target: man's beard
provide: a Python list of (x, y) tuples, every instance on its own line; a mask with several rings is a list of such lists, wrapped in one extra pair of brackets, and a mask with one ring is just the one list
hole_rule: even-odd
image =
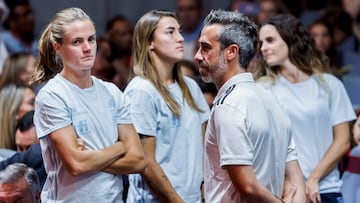
[(207, 66), (208, 70), (208, 72), (206, 72), (206, 75), (201, 75), (202, 80), (207, 83), (213, 82), (217, 82), (213, 80), (216, 78), (212, 78), (210, 72), (211, 71), (217, 74), (214, 76), (224, 76), (226, 74), (227, 68), (227, 64), (224, 56), (224, 52), (222, 51), (221, 50), (219, 61), (216, 67), (212, 66)]

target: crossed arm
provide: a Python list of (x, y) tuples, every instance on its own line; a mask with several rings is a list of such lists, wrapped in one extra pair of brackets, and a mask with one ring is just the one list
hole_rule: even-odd
[(130, 170), (139, 171), (144, 167), (144, 160), (139, 140), (135, 131), (131, 125), (120, 125), (118, 129), (121, 134), (122, 132), (122, 139), (110, 146), (99, 150), (84, 150), (79, 147), (77, 138), (73, 126), (69, 125), (51, 133), (49, 137), (55, 148), (67, 171), (74, 176), (85, 174), (102, 170), (114, 173), (124, 173), (132, 171)]
[(127, 150), (126, 154), (103, 169), (103, 171), (114, 174), (124, 174), (139, 173), (143, 171), (145, 167), (145, 163), (143, 150), (140, 141), (139, 137), (135, 129), (132, 124), (125, 125), (118, 125), (118, 134), (121, 135), (120, 141), (123, 142)]

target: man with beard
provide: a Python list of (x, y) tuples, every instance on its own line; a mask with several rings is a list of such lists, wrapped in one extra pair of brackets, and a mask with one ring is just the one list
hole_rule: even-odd
[(205, 198), (206, 202), (297, 202), (305, 202), (305, 189), (303, 177), (298, 164), (294, 141), (292, 140), (290, 122), (287, 116), (270, 92), (255, 84), (252, 74), (245, 71), (255, 53), (257, 44), (257, 31), (256, 24), (241, 14), (233, 12), (217, 10), (210, 12), (204, 21), (204, 25), (199, 40), (199, 49), (194, 58), (198, 62), (200, 75), (205, 82), (214, 82), (218, 90), (218, 94), (215, 98), (208, 123), (205, 139), (204, 164)]

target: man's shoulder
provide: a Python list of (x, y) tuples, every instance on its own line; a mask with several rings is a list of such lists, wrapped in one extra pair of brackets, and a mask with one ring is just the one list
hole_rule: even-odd
[(215, 105), (227, 104), (234, 105), (238, 105), (243, 104), (250, 103), (255, 99), (257, 99), (259, 94), (259, 90), (256, 86), (255, 84), (247, 85), (242, 85), (242, 83), (237, 83), (230, 86), (220, 95), (218, 95), (215, 101)]

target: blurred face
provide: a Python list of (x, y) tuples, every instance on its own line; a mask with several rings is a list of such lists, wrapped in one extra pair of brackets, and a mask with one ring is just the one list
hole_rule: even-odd
[(260, 11), (258, 15), (258, 23), (261, 24), (266, 20), (271, 17), (277, 14), (276, 12), (276, 8), (274, 2), (271, 0), (267, 0), (265, 1), (261, 1), (260, 6)]
[(218, 34), (222, 28), (222, 25), (216, 24), (212, 24), (214, 25), (205, 26), (202, 31), (199, 40), (199, 48), (195, 55), (194, 59), (198, 62), (199, 67), (199, 71), (203, 81), (208, 82), (214, 82), (218, 86), (223, 83), (227, 70), (227, 66), (224, 58), (223, 53), (220, 48), (220, 43), (217, 38)]
[(90, 71), (94, 63), (96, 52), (96, 46), (97, 48), (96, 39), (96, 34), (95, 29), (93, 23), (89, 20), (77, 20), (69, 24), (63, 25), (64, 33), (63, 40), (62, 44), (56, 43), (53, 44), (54, 48), (59, 55), (62, 59), (64, 65), (64, 69), (75, 71)]
[(18, 152), (23, 152), (27, 150), (30, 146), (31, 145), (35, 143), (39, 143), (35, 129), (35, 127), (31, 127), (31, 128), (22, 132), (18, 128), (16, 131), (15, 138)]
[(31, 190), (26, 183), (24, 179), (21, 179), (13, 183), (5, 184), (0, 184), (0, 202), (21, 203), (34, 203), (38, 202), (35, 197), (32, 196)]
[(159, 21), (158, 25), (153, 35), (153, 39), (150, 45), (150, 49), (151, 49), (153, 54), (154, 54), (161, 60), (168, 63), (174, 63), (184, 58), (183, 38), (179, 30), (180, 26), (176, 19), (169, 17), (162, 17)]
[(111, 43), (115, 46), (118, 51), (129, 51), (131, 50), (132, 42), (132, 28), (129, 22), (120, 20), (117, 20), (113, 25), (113, 26), (109, 32), (109, 39)]
[(177, 3), (177, 13), (181, 22), (182, 30), (186, 32), (190, 32), (194, 30), (197, 27), (201, 20), (202, 15), (201, 12), (202, 12), (200, 7), (199, 9), (196, 4), (195, 0), (178, 0)]
[(346, 39), (347, 35), (345, 32), (340, 29), (335, 27), (334, 30), (334, 44), (337, 45), (341, 44), (345, 39)]
[(26, 88), (24, 94), (24, 96), (20, 105), (18, 113), (16, 116), (17, 119), (19, 119), (23, 117), (25, 113), (26, 113), (35, 109), (35, 104), (34, 106), (35, 98), (35, 94), (32, 89), (28, 88)]
[(310, 29), (310, 33), (314, 39), (316, 44), (316, 47), (323, 52), (326, 52), (330, 47), (332, 41), (329, 33), (328, 30), (325, 25), (321, 24), (314, 24)]
[(352, 16), (352, 18), (356, 18), (356, 15), (359, 13), (360, 9), (360, 0), (342, 0), (342, 3), (344, 10)]
[(98, 43), (98, 48), (95, 61), (93, 66), (92, 71), (91, 69), (92, 74), (101, 79), (108, 81), (111, 78), (108, 78), (108, 74), (109, 76), (112, 68), (111, 64), (109, 60), (111, 53), (111, 49), (109, 44), (108, 41), (104, 40), (103, 40), (99, 42)]
[(19, 5), (14, 8), (14, 18), (11, 28), (12, 26), (14, 30), (16, 30), (23, 35), (32, 35), (34, 30), (35, 20), (35, 18), (32, 10), (30, 6), (28, 5)]
[(360, 144), (360, 117), (358, 117), (358, 118), (355, 124), (354, 123), (353, 132), (353, 137), (356, 143), (359, 144)]
[(189, 76), (187, 77), (195, 78), (196, 76), (196, 75), (192, 69), (191, 71), (191, 68), (185, 65), (182, 65), (181, 67), (181, 71), (184, 76)]
[(31, 78), (35, 70), (35, 57), (31, 55), (30, 55), (28, 59), (28, 62), (26, 68), (24, 72), (20, 74), (20, 80), (24, 81), (27, 84), (29, 84)]
[[(232, 0), (231, 9), (231, 11), (238, 11), (239, 5), (245, 1), (242, 0)], [(246, 0), (245, 2), (247, 2)]]
[(282, 65), (289, 60), (288, 55), (288, 47), (286, 43), (285, 43), (276, 29), (273, 25), (267, 25), (261, 26), (259, 33), (259, 38), (261, 45), (260, 49), (263, 57), (267, 64), (270, 66)]

